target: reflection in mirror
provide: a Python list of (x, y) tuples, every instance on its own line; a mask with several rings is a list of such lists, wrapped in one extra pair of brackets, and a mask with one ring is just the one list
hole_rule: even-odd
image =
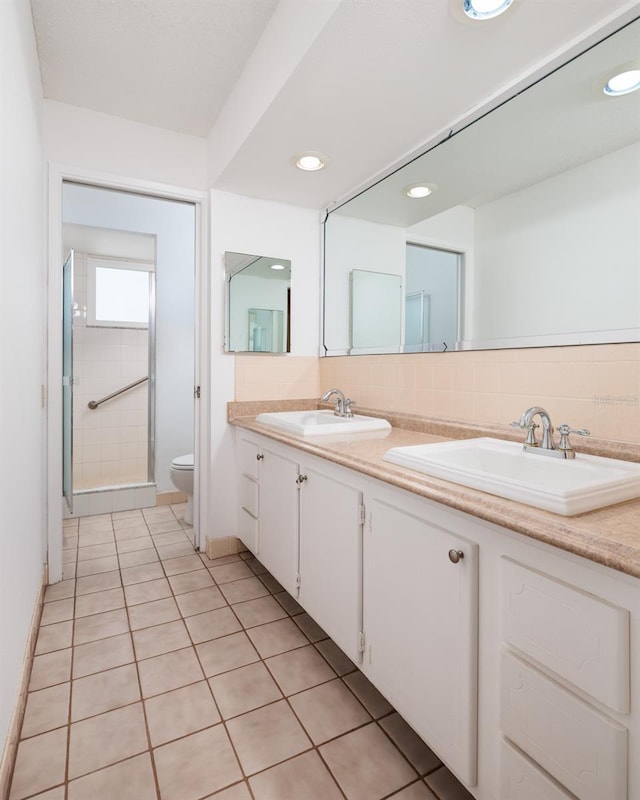
[(350, 353), (382, 352), (399, 352), (401, 341), (401, 321), (402, 287), (401, 278), (397, 275), (353, 269), (350, 274), (351, 296), (351, 342)]
[(225, 270), (227, 285), (226, 332), (225, 351), (233, 352), (289, 353), (291, 349), (290, 335), (291, 281), (291, 262), (285, 259), (231, 252), (225, 252)]
[[(444, 141), (329, 213), (325, 226), (324, 346), (328, 355), (352, 352), (349, 334), (349, 273), (354, 262), (370, 272), (394, 273), (402, 283), (400, 351), (414, 352), (449, 349), (474, 349), (633, 341), (640, 340), (640, 92), (614, 97), (605, 96), (603, 86), (619, 66), (637, 60), (640, 21), (636, 20), (475, 122), (453, 133)], [(408, 186), (428, 183), (432, 193), (418, 200), (407, 196)], [(439, 263), (429, 268), (421, 265), (428, 257)]]

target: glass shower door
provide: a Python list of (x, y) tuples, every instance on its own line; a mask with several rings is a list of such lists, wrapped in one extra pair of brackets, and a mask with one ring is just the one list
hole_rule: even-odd
[(73, 434), (72, 430), (73, 384), (73, 355), (72, 351), (73, 321), (73, 250), (71, 250), (63, 266), (62, 322), (63, 326), (62, 380), (63, 406), (62, 432), (63, 440), (63, 495), (66, 500), (69, 512), (73, 512)]

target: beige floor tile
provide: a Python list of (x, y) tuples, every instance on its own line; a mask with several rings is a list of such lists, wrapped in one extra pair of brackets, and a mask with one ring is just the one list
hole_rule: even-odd
[(308, 645), (308, 641), (299, 628), (288, 618), (286, 618), (249, 629), (247, 632), (253, 643), (263, 659), (304, 646)]
[(241, 630), (241, 626), (230, 608), (226, 607), (201, 614), (185, 618), (185, 622), (194, 643), (199, 643), (224, 636), (237, 631)]
[(322, 640), (328, 638), (326, 633), (307, 613), (303, 613), (292, 618), (311, 642), (317, 642)]
[(157, 796), (153, 771), (149, 754), (145, 753), (77, 779), (69, 783), (69, 800), (125, 800), (156, 800)]
[(391, 796), (388, 800), (439, 800), (427, 787), (422, 781), (420, 781), (410, 786)]
[(204, 566), (198, 556), (194, 554), (192, 555), (184, 556), (163, 561), (163, 565), (165, 572), (168, 576), (204, 569)]
[(113, 527), (115, 532), (131, 529), (141, 529), (147, 532), (147, 527), (143, 515), (141, 515), (113, 518)]
[(76, 618), (93, 615), (104, 612), (118, 609), (124, 607), (124, 594), (121, 587), (115, 588), (80, 596), (76, 599), (75, 614)]
[(130, 509), (126, 510), (117, 512), (112, 512), (111, 517), (115, 529), (116, 526), (116, 522), (119, 522), (125, 519), (130, 519), (135, 518), (139, 520), (143, 520), (142, 510), (136, 509)]
[(146, 698), (202, 680), (204, 676), (192, 647), (157, 656), (140, 662), (138, 666), (143, 695)]
[(281, 592), (274, 595), (274, 599), (276, 599), (289, 615), (293, 616), (304, 612), (304, 610), (298, 602), (286, 592)]
[(341, 681), (335, 680), (307, 690), (290, 698), (291, 706), (314, 743), (320, 744), (371, 721), (371, 717)]
[(115, 539), (117, 544), (130, 540), (142, 538), (147, 538), (149, 535), (149, 531), (145, 523), (121, 529), (116, 529), (115, 534)]
[(65, 786), (60, 786), (50, 790), (43, 793), (38, 794), (31, 797), (30, 800), (65, 800)]
[(148, 522), (149, 529), (152, 534), (156, 534), (169, 532), (182, 529), (181, 528), (180, 522), (175, 518), (171, 520), (154, 522)]
[(472, 796), (447, 768), (444, 766), (424, 778), (427, 785), (437, 796), (441, 800), (473, 800)]
[(114, 534), (110, 527), (100, 526), (88, 532), (87, 532), (81, 528), (80, 530), (78, 542), (79, 546), (86, 547), (112, 543), (114, 540)]
[(76, 577), (76, 562), (70, 564), (66, 563), (63, 563), (62, 576), (62, 580), (65, 581), (73, 579)]
[(404, 720), (399, 714), (393, 713), (380, 721), (381, 726), (405, 756), (421, 775), (425, 775), (441, 766), (440, 760)]
[(29, 691), (34, 691), (70, 680), (71, 674), (71, 660), (72, 652), (71, 647), (35, 657), (33, 662), (29, 686)]
[(154, 750), (154, 756), (162, 800), (194, 800), (237, 781), (243, 776), (223, 725), (217, 725), (179, 740), (162, 746)]
[(160, 561), (155, 548), (148, 548), (129, 552), (121, 553), (118, 557), (121, 569), (123, 569), (150, 564)]
[(20, 742), (18, 748), (9, 800), (19, 800), (63, 783), (65, 776), (65, 769), (67, 738), (67, 728), (61, 728)]
[(253, 577), (252, 572), (245, 562), (239, 560), (234, 562), (211, 567), (210, 571), (217, 584), (227, 583), (245, 578)]
[(200, 553), (199, 555), (206, 567), (210, 568), (211, 567), (224, 565), (239, 562), (241, 561), (240, 556), (236, 554), (232, 554), (211, 559), (204, 553)]
[(339, 676), (343, 676), (355, 671), (357, 667), (348, 657), (331, 639), (318, 642), (315, 646)]
[(121, 708), (72, 724), (70, 729), (69, 752), (69, 776), (70, 780), (146, 751), (148, 746), (143, 712), (141, 703)]
[(62, 558), (63, 564), (75, 564), (77, 560), (77, 548), (73, 548), (63, 549)]
[(77, 576), (82, 577), (107, 572), (113, 571), (118, 569), (118, 561), (117, 556), (107, 556), (107, 557), (92, 559), (93, 560), (79, 562), (77, 568)]
[(40, 628), (34, 654), (38, 655), (70, 647), (72, 642), (73, 624), (70, 620), (45, 626)]
[(78, 645), (104, 638), (110, 637), (129, 631), (129, 625), (126, 610), (122, 608), (115, 610), (80, 618), (75, 621), (74, 638), (74, 645)]
[(72, 674), (74, 679), (129, 663), (134, 662), (134, 654), (130, 634), (128, 633), (74, 647), (73, 664)]
[(69, 598), (46, 603), (43, 608), (40, 625), (44, 626), (72, 619), (74, 607), (74, 598)]
[(24, 718), (21, 733), (21, 738), (31, 737), (67, 725), (69, 718), (69, 707), (70, 683), (66, 682), (28, 694)]
[(368, 680), (360, 671), (358, 671), (344, 677), (344, 681), (351, 690), (374, 718), (377, 719), (393, 711), (393, 707)]
[(119, 555), (144, 550), (154, 549), (154, 543), (152, 539), (149, 535), (132, 538), (120, 539), (117, 544), (117, 551)]
[(131, 567), (121, 570), (122, 579), (122, 583), (126, 586), (133, 584), (154, 580), (165, 577), (162, 567), (158, 561), (154, 563)]
[(140, 694), (136, 667), (133, 663), (81, 678), (73, 681), (72, 690), (71, 721), (74, 722), (131, 704), (140, 700)]
[(152, 538), (156, 546), (160, 546), (172, 544), (180, 544), (189, 543), (189, 540), (181, 528), (170, 532), (153, 534)]
[(200, 644), (195, 647), (206, 676), (210, 677), (258, 661), (259, 657), (247, 636), (244, 632), (240, 632)]
[(173, 595), (167, 578), (159, 578), (159, 579), (133, 584), (125, 587), (125, 599), (128, 606), (136, 605), (170, 597)]
[(270, 596), (266, 596), (234, 605), (233, 608), (244, 628), (249, 628), (264, 624), (278, 619), (282, 619), (288, 616), (282, 607)]
[(171, 597), (129, 607), (128, 611), (131, 630), (137, 630), (173, 621), (179, 619), (180, 615), (175, 600)]
[(262, 663), (254, 663), (217, 676), (208, 680), (223, 718), (227, 719), (255, 709), (282, 698), (282, 694), (268, 671)]
[(248, 578), (221, 584), (220, 588), (225, 597), (230, 604), (237, 603), (268, 595), (269, 591), (257, 577), (253, 576)]
[[(252, 798), (246, 783), (242, 782), (206, 798), (203, 800), (252, 800)], [(309, 797), (308, 800), (312, 800)]]
[(49, 585), (46, 588), (44, 598), (44, 603), (65, 599), (73, 596), (75, 592), (75, 580), (70, 580), (68, 581), (61, 581), (55, 584)]
[(251, 775), (301, 753), (311, 747), (310, 741), (286, 702), (283, 700), (232, 719), (226, 723), (228, 731), (246, 775)]
[(184, 648), (192, 644), (186, 628), (182, 621), (178, 620), (147, 628), (137, 630), (132, 633), (137, 660), (141, 660)]
[(120, 574), (118, 570), (116, 571), (78, 578), (76, 584), (76, 595), (82, 595), (118, 587), (122, 585)]
[(185, 541), (182, 543), (162, 544), (156, 543), (157, 551), (162, 561), (179, 557), (192, 555), (194, 553), (194, 549), (190, 542), (184, 537)]
[(336, 739), (320, 747), (320, 752), (329, 768), (349, 800), (378, 800), (414, 781), (417, 775), (376, 724), (372, 724)]
[(220, 715), (212, 697), (211, 692), (206, 682), (200, 682), (145, 700), (145, 709), (153, 748), (211, 726), (220, 721)]
[(289, 696), (328, 681), (336, 677), (334, 672), (313, 646), (307, 646), (267, 659), (265, 663), (285, 695)]
[(82, 561), (105, 557), (116, 555), (115, 543), (111, 542), (87, 546), (80, 544), (77, 555), (78, 561)]
[(175, 598), (181, 613), (183, 617), (191, 616), (227, 606), (225, 599), (219, 589), (212, 585), (192, 592), (180, 594)]
[(274, 767), (251, 778), (250, 782), (253, 793), (256, 800), (342, 800), (343, 796), (329, 772), (319, 757), (316, 752), (309, 752)]
[(191, 592), (202, 588), (214, 586), (214, 582), (209, 572), (205, 569), (181, 574), (169, 577), (169, 582), (175, 595)]

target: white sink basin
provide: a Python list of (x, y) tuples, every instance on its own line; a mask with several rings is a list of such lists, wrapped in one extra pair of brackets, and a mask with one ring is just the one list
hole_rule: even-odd
[(353, 433), (387, 430), (391, 428), (389, 422), (384, 419), (359, 415), (354, 415), (349, 418), (336, 416), (334, 412), (330, 410), (312, 411), (271, 412), (258, 415), (256, 421), (265, 425), (284, 431), (304, 436), (326, 435), (340, 433), (348, 434)]
[(385, 453), (384, 460), (446, 480), (567, 516), (578, 514), (634, 498), (640, 497), (640, 464), (577, 453), (575, 459), (568, 460), (524, 452), (522, 444), (489, 438), (478, 438), (459, 441), (393, 448)]

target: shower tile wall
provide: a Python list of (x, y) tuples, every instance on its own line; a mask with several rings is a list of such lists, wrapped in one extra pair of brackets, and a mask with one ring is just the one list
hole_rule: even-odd
[[(93, 410), (88, 409), (88, 401), (98, 399), (148, 374), (148, 330), (94, 327), (87, 326), (84, 316), (74, 317), (73, 336), (74, 384), (73, 418), (73, 477), (74, 491), (101, 487), (143, 483), (147, 481), (148, 413), (147, 405), (148, 384), (143, 384)], [(74, 259), (74, 301), (81, 307), (86, 307), (87, 287), (87, 256), (76, 252)]]

